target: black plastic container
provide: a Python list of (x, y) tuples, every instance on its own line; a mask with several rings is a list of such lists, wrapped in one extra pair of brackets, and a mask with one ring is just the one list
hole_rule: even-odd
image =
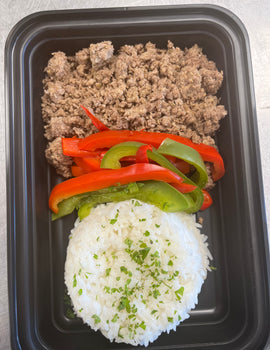
[(203, 232), (208, 235), (210, 247), (217, 271), (210, 273), (203, 287), (196, 310), (192, 311), (190, 319), (186, 321), (174, 332), (160, 336), (149, 348), (154, 349), (269, 349), (270, 312), (269, 297), (269, 252), (264, 207), (255, 105), (249, 45), (246, 30), (238, 19), (231, 12), (215, 6), (169, 6), (171, 7), (127, 8), (45, 12), (33, 14), (19, 22), (9, 35), (6, 46), (7, 145), (8, 255), (9, 292), (11, 339), (13, 349), (77, 349), (131, 349), (131, 346), (109, 342), (98, 332), (93, 332), (78, 319), (70, 319), (66, 313), (64, 281), (64, 264), (68, 235), (75, 217), (70, 216), (52, 224), (48, 207), (48, 196), (53, 185), (60, 181), (55, 172), (47, 163), (44, 156), (46, 142), (43, 136), (43, 124), (41, 114), (41, 103), (43, 71), (52, 52), (61, 50), (70, 55), (94, 42), (110, 39), (117, 50), (121, 45), (151, 41), (161, 48), (165, 48), (168, 39), (181, 48), (188, 47), (196, 43), (203, 48), (208, 57), (216, 62), (219, 69), (224, 70), (224, 82), (220, 92), (221, 102), (225, 105), (229, 115), (223, 122), (216, 140), (226, 165), (226, 174), (213, 191), (214, 205), (204, 213), (204, 223)]

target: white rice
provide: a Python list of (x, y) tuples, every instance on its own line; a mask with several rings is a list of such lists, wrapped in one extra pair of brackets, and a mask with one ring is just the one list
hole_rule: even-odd
[(189, 317), (188, 312), (195, 307), (198, 301), (197, 297), (206, 276), (211, 256), (206, 244), (206, 237), (201, 234), (195, 221), (194, 216), (183, 213), (166, 213), (154, 206), (134, 200), (129, 200), (123, 202), (100, 205), (92, 210), (89, 216), (80, 222), (77, 220), (70, 236), (65, 267), (65, 282), (74, 307), (75, 313), (94, 330), (100, 330), (110, 341), (123, 342), (135, 345), (147, 345), (155, 340), (162, 332), (175, 330), (178, 324)]

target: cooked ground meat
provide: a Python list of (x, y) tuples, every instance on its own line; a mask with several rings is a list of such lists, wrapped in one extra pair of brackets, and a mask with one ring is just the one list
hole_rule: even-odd
[[(220, 125), (220, 121), (227, 113), (223, 105), (219, 105), (219, 100), (215, 95), (223, 82), (223, 72), (217, 70), (215, 62), (209, 60), (198, 45), (182, 50), (169, 41), (166, 49), (159, 49), (152, 43), (122, 46), (115, 55), (112, 43), (108, 41), (95, 44), (91, 44), (89, 48), (84, 48), (71, 57), (67, 57), (64, 52), (55, 52), (45, 68), (44, 91), (42, 98), (42, 113), (45, 125), (45, 136), (48, 140), (46, 155), (48, 162), (56, 168), (57, 173), (65, 177), (71, 177), (70, 169), (71, 159), (62, 155), (60, 138), (73, 136), (84, 137), (97, 131), (79, 105), (83, 105), (90, 110), (111, 129), (121, 129), (140, 130), (166, 132), (187, 137), (196, 143), (204, 143), (215, 147), (214, 135)], [(210, 179), (208, 188), (214, 185)]]

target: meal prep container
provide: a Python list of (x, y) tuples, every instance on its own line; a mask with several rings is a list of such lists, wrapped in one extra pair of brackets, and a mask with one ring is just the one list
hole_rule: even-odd
[(269, 301), (269, 251), (265, 217), (251, 61), (247, 33), (239, 19), (229, 11), (215, 6), (168, 6), (164, 7), (149, 7), (40, 12), (25, 18), (16, 25), (8, 37), (5, 53), (7, 136), (7, 190), (9, 305), (12, 349), (30, 349), (76, 350), (130, 349), (134, 347), (123, 344), (111, 343), (98, 332), (94, 332), (79, 319), (70, 317), (65, 293), (64, 278), (64, 264), (69, 232), (73, 226), (75, 214), (52, 223), (48, 203), (48, 196), (53, 186), (61, 180), (47, 163), (44, 154), (46, 142), (43, 136), (43, 124), (41, 112), (42, 81), (45, 67), (53, 52), (61, 50), (70, 55), (92, 43), (111, 39), (116, 50), (122, 45), (153, 42), (160, 48), (165, 48), (168, 40), (183, 49), (197, 43), (224, 74), (224, 82), (218, 94), (228, 113), (217, 134), (217, 144), (225, 162), (226, 174), (217, 184), (212, 192), (214, 203), (212, 207), (199, 215), (204, 217), (203, 231), (209, 238), (209, 246), (214, 258), (212, 263), (217, 271), (210, 272), (199, 296), (198, 306), (191, 313), (191, 317), (169, 334), (162, 334), (148, 349), (266, 349), (269, 345), (270, 312)]

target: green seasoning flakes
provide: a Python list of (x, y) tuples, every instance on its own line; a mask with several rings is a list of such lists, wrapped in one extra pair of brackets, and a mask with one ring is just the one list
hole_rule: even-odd
[(150, 234), (150, 233), (147, 229), (144, 233), (144, 236), (148, 237)]
[(120, 325), (118, 332), (118, 337), (123, 339), (124, 338), (120, 333), (120, 332), (122, 328)]
[(112, 224), (112, 225), (116, 223), (117, 222), (118, 214), (119, 216), (119, 212), (117, 209), (117, 212), (115, 216), (115, 218), (110, 220), (110, 224)]
[(96, 259), (98, 259), (98, 255), (96, 254), (93, 255), (94, 259), (98, 260)]
[(100, 320), (99, 316), (95, 315), (92, 315), (92, 317), (95, 321), (95, 324), (97, 324), (101, 322), (101, 318)]
[(114, 323), (117, 322), (118, 318), (119, 318), (118, 314), (115, 314), (111, 321)]
[(174, 320), (173, 317), (167, 317), (168, 321), (168, 322), (173, 323)]
[(179, 300), (181, 300), (181, 296), (183, 296), (184, 291), (184, 287), (181, 287), (181, 288), (176, 291), (175, 290), (175, 294), (177, 298), (177, 300), (181, 301)]
[(158, 310), (152, 310), (151, 313), (151, 315), (155, 314)]
[(172, 260), (169, 260), (168, 264), (169, 266), (173, 266), (173, 264)]
[(109, 276), (111, 269), (112, 268), (107, 268), (106, 271), (106, 277)]
[(127, 246), (128, 244), (129, 249), (130, 248), (133, 242), (131, 239), (127, 238), (126, 238), (124, 242)]
[(125, 266), (121, 266), (120, 269), (120, 271), (126, 273), (124, 274), (128, 274), (128, 271), (126, 267)]
[(122, 296), (120, 300), (120, 302), (118, 306), (118, 311), (120, 311), (124, 309), (126, 309), (127, 312), (130, 313), (130, 302), (128, 298), (123, 296)]
[(82, 295), (83, 292), (81, 288), (78, 292), (79, 295)]
[(74, 273), (73, 280), (73, 287), (76, 287), (77, 285), (76, 273), (75, 275)]

